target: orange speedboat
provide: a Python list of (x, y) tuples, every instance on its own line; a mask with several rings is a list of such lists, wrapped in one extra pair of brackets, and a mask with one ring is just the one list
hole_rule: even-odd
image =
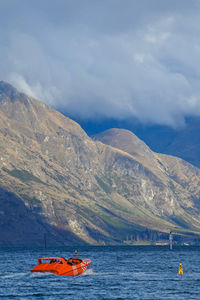
[(91, 260), (90, 259), (86, 259), (72, 258), (66, 259), (62, 257), (60, 258), (56, 258), (50, 257), (52, 258), (39, 258), (38, 261), (38, 265), (37, 265), (30, 271), (33, 272), (49, 272), (57, 275), (64, 276), (76, 276), (81, 274), (86, 271), (91, 262)]

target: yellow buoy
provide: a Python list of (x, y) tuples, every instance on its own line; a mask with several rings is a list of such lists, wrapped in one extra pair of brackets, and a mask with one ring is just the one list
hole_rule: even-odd
[(182, 263), (179, 263), (179, 269), (178, 273), (179, 275), (183, 275), (183, 272)]

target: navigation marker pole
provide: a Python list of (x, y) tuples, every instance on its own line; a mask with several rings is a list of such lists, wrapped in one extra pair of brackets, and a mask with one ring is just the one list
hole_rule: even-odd
[(170, 250), (172, 250), (172, 246), (173, 236), (171, 231), (170, 230), (169, 238), (170, 246)]

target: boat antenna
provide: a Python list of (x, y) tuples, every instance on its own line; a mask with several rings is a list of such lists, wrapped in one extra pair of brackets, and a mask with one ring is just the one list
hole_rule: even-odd
[(75, 250), (76, 258), (78, 258), (77, 250)]

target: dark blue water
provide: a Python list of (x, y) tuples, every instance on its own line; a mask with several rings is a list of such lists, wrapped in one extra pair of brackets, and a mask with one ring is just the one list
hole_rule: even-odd
[[(197, 247), (183, 247), (177, 248), (171, 251), (166, 247), (118, 246), (108, 247), (110, 246), (94, 247), (89, 246), (87, 247), (71, 248), (67, 247), (63, 248), (37, 249), (0, 249), (0, 299), (98, 299), (161, 299), (200, 299), (200, 249)], [(92, 263), (84, 275), (73, 277), (63, 277), (50, 274), (30, 273), (29, 270), (36, 264), (39, 257), (52, 256), (60, 256), (71, 257), (77, 248), (80, 258), (90, 258)], [(179, 262), (183, 263), (183, 275), (177, 275), (178, 271)]]

